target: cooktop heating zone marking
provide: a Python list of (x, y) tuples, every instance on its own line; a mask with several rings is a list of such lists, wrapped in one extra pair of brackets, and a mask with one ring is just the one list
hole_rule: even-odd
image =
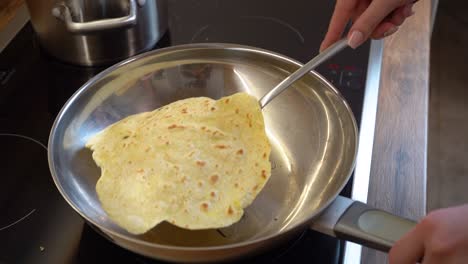
[(21, 138), (25, 139), (30, 140), (38, 144), (42, 147), (47, 151), (48, 150), (46, 146), (41, 142), (35, 139), (24, 135), (18, 134), (2, 133), (0, 133), (0, 136), (9, 136)]
[[(35, 139), (24, 135), (7, 133), (0, 133), (0, 136), (7, 136), (21, 138), (26, 139), (38, 144), (42, 147), (47, 151), (47, 147), (41, 142)], [(19, 223), (27, 218), (31, 215), (37, 210), (34, 208), (28, 213), (17, 220), (3, 227), (0, 227), (0, 231), (6, 230), (7, 229)]]
[(36, 211), (36, 209), (31, 210), (28, 214), (27, 214), (19, 219), (10, 224), (0, 228), (0, 231), (2, 231), (11, 227), (19, 223), (24, 220)]

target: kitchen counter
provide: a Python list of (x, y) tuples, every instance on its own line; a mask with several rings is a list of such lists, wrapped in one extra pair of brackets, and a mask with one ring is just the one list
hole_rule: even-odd
[(23, 0), (2, 0), (0, 3), (0, 52), (4, 49), (10, 41), (17, 33), (29, 19), (29, 15), (26, 7)]
[(18, 9), (23, 5), (24, 1), (22, 0), (6, 0), (8, 1), (4, 1), (0, 2), (0, 30), (2, 30), (15, 16)]
[[(431, 1), (420, 1), (414, 6), (415, 15), (408, 20), (397, 33), (383, 41), (382, 59), (373, 145), (368, 188), (367, 203), (374, 206), (417, 221), (426, 214), (426, 179), (428, 115), (429, 77), (429, 67), (431, 24)], [(387, 263), (386, 254), (366, 248), (362, 248), (362, 263)]]

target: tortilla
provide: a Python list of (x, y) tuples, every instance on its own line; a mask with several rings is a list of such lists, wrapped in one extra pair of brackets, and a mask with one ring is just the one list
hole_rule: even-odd
[(163, 221), (167, 221), (179, 227), (187, 229), (205, 229), (226, 227), (240, 220), (246, 207), (250, 205), (265, 185), (271, 174), (271, 166), (269, 160), (271, 147), (265, 132), (263, 116), (257, 99), (245, 93), (239, 93), (216, 100), (203, 97), (191, 98), (175, 102), (153, 111), (130, 116), (106, 128), (91, 138), (85, 145), (93, 151), (93, 158), (102, 171), (96, 186), (98, 197), (105, 211), (113, 221), (131, 233), (138, 234), (145, 233)]

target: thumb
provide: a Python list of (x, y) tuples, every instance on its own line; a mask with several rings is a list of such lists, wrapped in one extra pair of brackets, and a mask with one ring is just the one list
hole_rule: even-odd
[(353, 48), (357, 48), (359, 46), (367, 40), (374, 30), (392, 11), (398, 7), (398, 1), (380, 0), (373, 0), (369, 6), (355, 21), (349, 32), (348, 37), (348, 45)]

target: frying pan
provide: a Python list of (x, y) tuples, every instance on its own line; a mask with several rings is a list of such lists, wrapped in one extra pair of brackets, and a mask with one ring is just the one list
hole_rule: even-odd
[(414, 226), (414, 221), (401, 218), (338, 195), (349, 179), (354, 167), (357, 148), (358, 131), (355, 119), (347, 103), (336, 89), (316, 72), (310, 72), (297, 81), (263, 109), (266, 131), (272, 146), (271, 162), (272, 174), (267, 184), (252, 204), (246, 209), (243, 217), (237, 224), (218, 230), (203, 230), (193, 231), (181, 229), (166, 223), (160, 224), (144, 235), (132, 235), (112, 222), (103, 210), (97, 197), (95, 187), (101, 172), (92, 159), (91, 153), (84, 145), (91, 136), (113, 123), (129, 115), (152, 110), (177, 100), (199, 96), (206, 96), (215, 99), (241, 91), (260, 98), (282, 80), (300, 67), (300, 63), (279, 54), (252, 47), (228, 44), (189, 44), (152, 51), (122, 62), (106, 70), (87, 82), (65, 104), (57, 117), (50, 134), (48, 156), (51, 173), (57, 187), (64, 198), (88, 223), (109, 240), (134, 252), (157, 259), (180, 262), (203, 262), (229, 260), (252, 254), (257, 254), (291, 238), (310, 226), (321, 232), (382, 250), (388, 250), (396, 240)]

